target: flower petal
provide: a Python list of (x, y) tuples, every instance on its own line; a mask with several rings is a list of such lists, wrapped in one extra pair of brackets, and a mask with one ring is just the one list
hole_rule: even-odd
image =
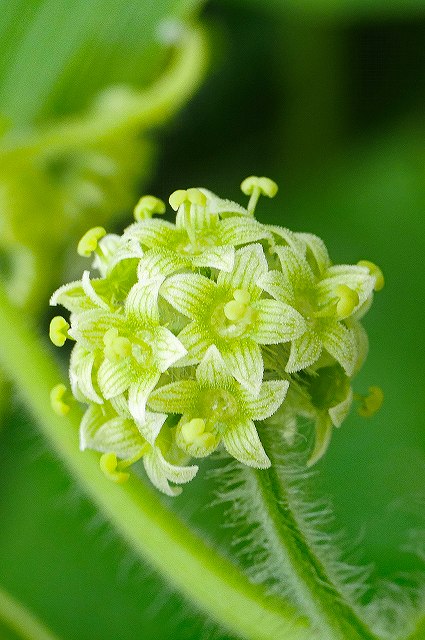
[(333, 425), (336, 427), (340, 427), (348, 415), (353, 401), (353, 392), (351, 387), (350, 387), (346, 396), (340, 403), (332, 407), (328, 411), (329, 415)]
[(86, 270), (83, 273), (82, 281), (82, 285), (84, 292), (94, 305), (103, 309), (110, 311), (110, 306), (103, 297), (102, 297), (96, 292), (94, 284), (95, 283), (100, 281), (100, 279), (92, 281), (90, 279), (90, 272)]
[(104, 398), (109, 399), (126, 391), (133, 381), (130, 363), (128, 358), (122, 360), (117, 363), (113, 363), (105, 358), (99, 368), (97, 378), (100, 389)]
[(303, 335), (295, 339), (291, 344), (290, 356), (285, 370), (290, 374), (303, 369), (315, 363), (322, 353), (322, 343), (318, 335), (313, 330), (307, 330)]
[(327, 415), (318, 417), (315, 426), (315, 443), (311, 454), (307, 462), (307, 466), (312, 466), (323, 456), (328, 448), (332, 434), (333, 427), (331, 421)]
[(110, 418), (106, 417), (99, 406), (91, 405), (84, 414), (80, 427), (80, 450), (91, 449), (104, 453), (114, 452), (118, 457), (125, 459), (130, 459), (138, 455), (146, 444), (133, 422), (121, 417)]
[(227, 388), (232, 385), (233, 380), (231, 374), (226, 366), (222, 356), (216, 346), (212, 345), (208, 349), (205, 355), (201, 361), (196, 371), (196, 378), (201, 387), (214, 388)]
[(231, 375), (244, 387), (256, 395), (259, 391), (263, 376), (263, 361), (260, 346), (250, 338), (230, 341), (221, 352), (223, 358)]
[(300, 289), (302, 290), (311, 287), (315, 284), (315, 277), (305, 257), (301, 254), (288, 247), (276, 247), (275, 250), (279, 258), (281, 264), (282, 272), (286, 281), (291, 284), (294, 290)]
[(187, 354), (187, 351), (179, 339), (168, 329), (165, 327), (159, 326), (154, 329), (154, 351), (158, 367), (161, 372), (165, 372), (170, 367)]
[(343, 323), (339, 322), (328, 323), (327, 329), (320, 333), (322, 341), (324, 347), (344, 369), (347, 375), (352, 375), (357, 361), (358, 354), (354, 332), (346, 327)]
[(124, 326), (124, 320), (123, 316), (109, 312), (109, 313), (99, 309), (93, 309), (79, 314), (73, 317), (71, 329), (69, 331), (70, 335), (84, 347), (91, 351), (93, 348), (104, 349), (103, 337), (108, 329), (115, 328), (119, 330)]
[(192, 266), (197, 267), (209, 267), (219, 269), (223, 271), (229, 272), (233, 269), (235, 257), (235, 252), (233, 247), (229, 246), (218, 246), (204, 250), (201, 254), (197, 255), (192, 258)]
[(252, 306), (258, 315), (254, 326), (254, 330), (251, 335), (260, 344), (268, 345), (287, 342), (296, 338), (303, 334), (306, 330), (306, 323), (302, 315), (292, 307), (279, 301), (267, 299), (261, 299)]
[(125, 231), (123, 238), (131, 238), (136, 240), (142, 245), (148, 248), (163, 247), (167, 247), (171, 246), (175, 238), (178, 234), (176, 227), (170, 222), (156, 218), (152, 219), (130, 225)]
[(159, 276), (168, 276), (183, 268), (188, 265), (188, 260), (182, 258), (173, 251), (168, 249), (160, 250), (153, 249), (147, 252), (139, 262), (138, 267), (138, 277), (139, 281), (143, 282)]
[(258, 285), (266, 292), (277, 300), (283, 303), (288, 304), (291, 306), (295, 303), (294, 291), (291, 282), (285, 278), (282, 272), (275, 270), (271, 270), (258, 280)]
[(93, 368), (95, 360), (95, 354), (87, 351), (78, 344), (76, 344), (73, 349), (70, 360), (70, 378), (72, 390), (78, 399), (79, 392), (83, 395), (84, 399), (98, 404), (102, 404), (103, 400), (94, 388), (92, 376)]
[(137, 424), (142, 424), (145, 420), (146, 401), (149, 395), (154, 388), (160, 378), (160, 374), (156, 371), (150, 372), (149, 371), (137, 378), (137, 382), (133, 382), (129, 387), (128, 405), (130, 413)]
[(289, 386), (289, 382), (284, 380), (273, 380), (262, 383), (259, 394), (257, 397), (247, 393), (243, 393), (242, 397), (249, 416), (252, 420), (264, 420), (272, 416), (277, 410), (283, 402), (286, 396)]
[(299, 234), (297, 234), (286, 228), (280, 226), (274, 225), (267, 225), (267, 229), (272, 232), (273, 236), (277, 236), (278, 238), (277, 244), (282, 244), (281, 240), (283, 240), (284, 244), (288, 246), (296, 252), (305, 257), (305, 245), (298, 237)]
[(161, 295), (178, 311), (189, 318), (194, 319), (200, 316), (205, 308), (205, 303), (211, 299), (214, 295), (216, 290), (216, 284), (207, 278), (199, 274), (181, 274), (169, 277), (163, 284), (160, 290)]
[(146, 412), (145, 414), (145, 418), (143, 423), (137, 421), (136, 425), (140, 433), (147, 442), (152, 446), (154, 446), (156, 440), (167, 418), (167, 414)]
[(227, 451), (235, 458), (241, 462), (251, 467), (264, 469), (271, 466), (270, 461), (264, 450), (254, 424), (251, 420), (246, 420), (228, 429), (222, 437), (223, 443)]
[(50, 305), (53, 306), (61, 305), (72, 313), (79, 313), (83, 311), (89, 310), (97, 307), (85, 293), (81, 281), (75, 281), (68, 284), (63, 285), (54, 292), (50, 299)]
[(322, 275), (326, 269), (330, 268), (331, 262), (326, 246), (321, 238), (313, 234), (307, 233), (295, 233), (296, 237), (306, 245), (307, 251), (306, 255), (307, 259), (313, 259), (316, 266), (315, 272), (319, 275)]
[(210, 214), (217, 214), (221, 217), (236, 216), (247, 216), (249, 215), (247, 210), (237, 203), (226, 199), (222, 199), (212, 192), (204, 188), (199, 188), (199, 190), (207, 196), (207, 206)]
[(182, 467), (172, 465), (166, 461), (157, 447), (143, 457), (143, 461), (146, 472), (152, 483), (161, 491), (167, 495), (172, 496), (180, 495), (181, 491), (181, 487), (173, 487), (169, 485), (169, 481), (182, 484), (188, 482), (194, 478), (198, 470), (197, 466)]
[(211, 346), (211, 338), (202, 325), (196, 321), (192, 321), (178, 334), (178, 339), (185, 347), (188, 353), (184, 359), (177, 362), (175, 366), (186, 366), (199, 362), (205, 354), (209, 346)]
[(148, 399), (148, 406), (155, 411), (178, 414), (182, 414), (190, 410), (195, 403), (199, 392), (198, 383), (194, 380), (181, 380), (160, 387), (154, 390), (150, 395)]
[(138, 282), (130, 289), (125, 302), (125, 313), (127, 317), (141, 323), (158, 324), (159, 322), (158, 297), (159, 289), (164, 280), (164, 276), (158, 276), (142, 282)]
[(260, 296), (261, 291), (257, 285), (258, 281), (267, 271), (268, 267), (262, 246), (257, 244), (244, 247), (236, 252), (235, 257), (235, 262), (233, 270), (230, 273), (220, 272), (217, 281), (218, 286), (230, 289), (240, 289), (248, 291), (252, 298), (256, 299)]
[(221, 222), (218, 229), (218, 233), (221, 243), (225, 245), (239, 246), (244, 244), (261, 241), (259, 240), (270, 238), (271, 236), (266, 226), (251, 218), (232, 217), (226, 219)]

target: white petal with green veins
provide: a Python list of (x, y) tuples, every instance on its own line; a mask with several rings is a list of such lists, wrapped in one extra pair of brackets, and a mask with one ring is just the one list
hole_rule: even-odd
[[(311, 254), (316, 264), (318, 274), (322, 275), (325, 270), (331, 265), (331, 261), (329, 257), (328, 252), (324, 243), (318, 236), (308, 233), (296, 233), (296, 238), (304, 242), (308, 250)], [(308, 251), (307, 256), (308, 258)]]
[(136, 381), (129, 385), (128, 406), (131, 414), (136, 423), (141, 424), (145, 421), (146, 406), (147, 398), (159, 380), (160, 374), (154, 371), (155, 372), (146, 372), (139, 376)]
[(349, 329), (341, 322), (334, 322), (327, 327), (321, 334), (322, 342), (324, 347), (344, 369), (348, 376), (353, 374), (357, 359), (357, 350), (355, 338), (353, 331)]
[(171, 245), (177, 234), (176, 226), (169, 222), (155, 218), (130, 225), (124, 232), (124, 238), (131, 238), (136, 240), (143, 246), (148, 248), (161, 247), (167, 247)]
[(196, 401), (199, 391), (198, 383), (194, 380), (182, 380), (162, 386), (154, 390), (150, 395), (148, 399), (148, 406), (153, 410), (163, 412), (178, 414), (182, 414), (190, 410)]
[(180, 360), (175, 363), (175, 366), (185, 366), (199, 362), (205, 354), (209, 346), (211, 346), (211, 338), (202, 325), (196, 321), (192, 321), (178, 334), (178, 338), (188, 352), (184, 359)]
[(332, 423), (336, 427), (340, 427), (348, 415), (353, 401), (353, 392), (350, 386), (346, 396), (340, 403), (332, 407), (328, 411)]
[(227, 388), (233, 384), (232, 376), (217, 348), (213, 344), (207, 351), (196, 371), (196, 377), (200, 385), (204, 387)]
[(246, 393), (242, 395), (244, 403), (247, 413), (252, 420), (265, 420), (274, 414), (283, 402), (286, 396), (289, 385), (289, 381), (277, 380), (262, 382), (259, 395), (256, 397)]
[(263, 448), (255, 426), (252, 420), (246, 420), (228, 429), (222, 438), (223, 443), (226, 449), (231, 455), (244, 464), (256, 468), (264, 469), (270, 467), (270, 461)]
[[(71, 377), (75, 379), (75, 383), (80, 391), (86, 399), (98, 404), (102, 404), (103, 400), (96, 391), (93, 384), (92, 374), (95, 360), (95, 354), (91, 353), (87, 353), (83, 356), (78, 358), (78, 362), (75, 355), (71, 355), (70, 370), (72, 373)], [(75, 351), (75, 346), (73, 352)]]
[(105, 358), (99, 368), (97, 378), (100, 389), (105, 399), (111, 398), (122, 393), (128, 389), (132, 382), (132, 372), (128, 358), (120, 360), (116, 363), (114, 363)]
[(244, 387), (256, 395), (259, 392), (264, 370), (262, 355), (259, 345), (249, 338), (230, 341), (221, 351), (224, 360), (231, 375)]
[(307, 466), (312, 466), (323, 456), (328, 448), (332, 434), (332, 424), (330, 418), (326, 415), (321, 415), (317, 420), (315, 426), (315, 440), (314, 447), (308, 460)]
[(281, 302), (289, 305), (293, 305), (295, 301), (294, 291), (291, 282), (285, 278), (282, 272), (275, 270), (271, 270), (259, 279), (258, 284), (263, 290), (276, 299)]
[(254, 304), (253, 308), (258, 315), (251, 334), (257, 343), (266, 345), (282, 343), (295, 339), (304, 333), (307, 327), (304, 319), (302, 315), (292, 307), (279, 301), (267, 299), (261, 299)]
[(140, 433), (147, 442), (152, 446), (154, 446), (156, 440), (168, 416), (166, 414), (147, 412), (146, 411), (145, 416), (143, 423), (137, 421), (136, 425)]
[(153, 343), (156, 362), (158, 367), (161, 372), (165, 372), (168, 368), (172, 366), (187, 354), (187, 351), (179, 339), (168, 329), (166, 327), (158, 326), (153, 330), (154, 336), (154, 341)]
[(172, 276), (165, 281), (160, 290), (160, 294), (176, 309), (184, 315), (192, 319), (195, 319), (202, 314), (206, 304), (210, 302), (216, 291), (216, 286), (214, 282), (199, 274), (184, 274)]
[(257, 242), (263, 239), (270, 238), (271, 236), (266, 226), (263, 225), (251, 218), (232, 217), (224, 220), (219, 224), (218, 235), (222, 244), (237, 246), (253, 242)]
[(234, 247), (228, 246), (217, 246), (203, 251), (198, 255), (193, 256), (192, 261), (192, 265), (195, 267), (209, 267), (218, 269), (229, 272), (233, 269), (235, 257), (235, 252)]
[(276, 252), (280, 261), (283, 275), (289, 284), (290, 283), (294, 290), (308, 288), (314, 286), (315, 282), (315, 277), (306, 259), (300, 254), (295, 252), (288, 247), (276, 247)]
[(294, 373), (310, 366), (316, 362), (322, 353), (322, 343), (318, 335), (313, 331), (307, 330), (303, 335), (293, 341), (292, 340), (289, 359), (285, 370), (289, 373)]
[(90, 279), (90, 271), (84, 271), (82, 279), (82, 286), (84, 291), (87, 296), (93, 303), (95, 305), (105, 310), (110, 311), (110, 306), (95, 290), (93, 283)]
[(253, 300), (258, 299), (262, 291), (258, 288), (258, 280), (267, 272), (268, 266), (263, 249), (260, 244), (255, 244), (244, 247), (236, 252), (234, 268), (230, 273), (221, 272), (218, 277), (217, 282), (219, 286), (234, 290), (240, 289), (248, 292)]
[(187, 265), (187, 260), (180, 257), (174, 252), (166, 249), (162, 250), (158, 250), (152, 249), (143, 256), (138, 265), (138, 280), (143, 281), (160, 276), (167, 276), (180, 270)]
[(125, 313), (129, 318), (142, 323), (159, 324), (158, 295), (159, 289), (164, 279), (163, 275), (158, 277), (137, 283), (130, 289), (125, 302)]

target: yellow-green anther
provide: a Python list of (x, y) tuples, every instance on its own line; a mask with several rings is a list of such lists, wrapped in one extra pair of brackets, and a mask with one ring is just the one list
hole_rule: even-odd
[(181, 431), (183, 438), (187, 444), (192, 444), (196, 441), (198, 441), (199, 437), (203, 435), (205, 430), (205, 421), (200, 418), (194, 418), (182, 426)]
[(248, 291), (242, 289), (238, 289), (234, 291), (233, 296), (236, 301), (246, 305), (250, 303), (251, 297)]
[(242, 319), (245, 315), (247, 310), (247, 306), (246, 305), (235, 300), (227, 302), (224, 308), (224, 313), (227, 319), (233, 322), (237, 322)]
[(118, 463), (116, 455), (113, 453), (106, 453), (101, 456), (99, 463), (101, 470), (107, 478), (119, 484), (126, 482), (129, 478), (131, 474), (117, 470)]
[(152, 218), (153, 214), (164, 214), (166, 210), (165, 203), (160, 199), (150, 195), (145, 196), (141, 197), (134, 209), (134, 217), (137, 221), (141, 221), (146, 220)]
[(104, 352), (106, 358), (111, 361), (115, 362), (131, 355), (132, 351), (132, 345), (129, 339), (118, 335), (118, 330), (115, 328), (110, 328), (105, 334), (103, 340), (105, 345)]
[(62, 347), (65, 343), (68, 337), (68, 330), (70, 327), (69, 323), (61, 316), (55, 316), (50, 323), (49, 332), (49, 336), (51, 341), (55, 346)]
[(106, 235), (106, 230), (102, 227), (94, 227), (87, 231), (80, 240), (78, 244), (77, 251), (80, 256), (85, 257), (89, 257), (97, 249), (99, 240)]
[(180, 190), (182, 189), (174, 191), (169, 198), (169, 202), (173, 210), (177, 211), (181, 205), (187, 201), (188, 201), (188, 194), (187, 190)]
[(187, 198), (191, 204), (197, 204), (195, 205), (205, 206), (207, 202), (207, 199), (205, 195), (199, 189), (195, 188), (191, 188), (187, 189)]
[(260, 195), (263, 195), (272, 198), (276, 195), (278, 188), (277, 184), (271, 179), (264, 177), (250, 176), (241, 183), (241, 189), (244, 194), (251, 196), (247, 207), (250, 214), (253, 214)]
[(346, 285), (341, 283), (336, 289), (336, 294), (339, 299), (336, 305), (336, 309), (339, 320), (350, 316), (359, 303), (359, 297), (357, 292)]
[(358, 414), (363, 417), (370, 417), (374, 415), (381, 407), (383, 403), (384, 397), (383, 391), (380, 387), (376, 386), (371, 386), (368, 390), (369, 392), (367, 396), (357, 396), (361, 400), (361, 404), (358, 410)]
[(214, 433), (207, 432), (202, 434), (196, 438), (196, 444), (208, 450), (209, 449), (213, 448), (215, 444), (215, 438), (213, 434)]
[(66, 386), (61, 383), (52, 388), (50, 395), (50, 400), (52, 408), (56, 414), (61, 416), (65, 416), (69, 413), (71, 406), (65, 401), (65, 397), (68, 395)]
[(381, 269), (374, 263), (367, 260), (360, 260), (357, 264), (364, 267), (368, 268), (372, 276), (375, 277), (375, 284), (374, 289), (376, 292), (380, 291), (384, 287), (385, 281), (383, 273)]

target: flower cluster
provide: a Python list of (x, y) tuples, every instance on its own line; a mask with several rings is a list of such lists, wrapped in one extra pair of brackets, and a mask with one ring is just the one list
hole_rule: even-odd
[[(356, 265), (332, 265), (323, 242), (316, 236), (258, 222), (253, 216), (260, 195), (274, 197), (277, 185), (267, 178), (248, 177), (240, 187), (250, 197), (247, 209), (201, 188), (174, 191), (168, 202), (177, 213), (175, 224), (152, 216), (165, 213), (165, 203), (152, 196), (143, 196), (135, 208), (135, 222), (120, 236), (106, 233), (101, 226), (89, 230), (78, 244), (78, 254), (92, 257), (98, 278), (85, 271), (81, 279), (56, 290), (50, 304), (64, 306), (70, 313), (69, 321), (57, 315), (50, 324), (50, 338), (59, 347), (68, 339), (75, 341), (70, 362), (70, 380), (73, 398), (88, 405), (80, 427), (80, 446), (101, 452), (100, 467), (115, 482), (125, 481), (129, 475), (126, 469), (141, 458), (151, 482), (166, 494), (175, 495), (181, 490), (178, 485), (190, 481), (199, 469), (190, 461), (208, 456), (221, 445), (238, 461), (256, 468), (266, 468), (271, 465), (257, 432), (255, 421), (279, 420), (289, 437), (299, 414), (314, 419), (317, 434), (309, 461), (311, 465), (326, 451), (333, 426), (340, 426), (352, 404), (351, 379), (361, 366), (367, 353), (367, 336), (359, 321), (370, 306), (373, 295), (384, 283), (381, 271), (372, 263), (363, 260)], [(54, 409), (61, 414), (69, 412), (69, 395), (64, 385), (56, 386), (51, 396)], [(362, 415), (371, 415), (382, 401), (380, 390), (374, 387), (361, 406)]]

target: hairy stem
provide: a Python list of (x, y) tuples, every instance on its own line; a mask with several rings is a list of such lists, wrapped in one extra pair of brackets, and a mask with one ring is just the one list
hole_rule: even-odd
[(276, 443), (267, 438), (267, 450), (273, 466), (266, 471), (253, 470), (254, 486), (262, 505), (261, 514), (261, 524), (264, 529), (274, 551), (273, 556), (278, 563), (275, 571), (281, 573), (282, 580), (286, 581), (296, 600), (322, 634), (318, 638), (325, 640), (377, 640), (377, 636), (360, 617), (332, 580), (325, 565), (308, 539), (303, 532), (301, 524), (298, 519), (295, 501), (280, 477), (273, 450)]
[(288, 640), (311, 640), (312, 636), (307, 623), (296, 611), (282, 600), (267, 595), (261, 586), (253, 585), (239, 569), (188, 527), (174, 512), (163, 505), (157, 493), (135, 477), (124, 485), (113, 484), (100, 473), (98, 463), (99, 456), (93, 452), (80, 452), (78, 444), (78, 427), (82, 412), (74, 408), (66, 418), (60, 418), (51, 411), (48, 392), (61, 378), (59, 371), (33, 331), (26, 326), (20, 312), (11, 306), (4, 291), (0, 287), (0, 363), (16, 386), (57, 454), (64, 462), (76, 480), (136, 553), (149, 562), (174, 586), (212, 618), (240, 636), (254, 640), (267, 640), (281, 638)]
[(54, 634), (20, 603), (10, 596), (5, 590), (0, 587), (0, 623), (2, 623), (9, 629), (25, 640), (58, 640), (57, 636)]

